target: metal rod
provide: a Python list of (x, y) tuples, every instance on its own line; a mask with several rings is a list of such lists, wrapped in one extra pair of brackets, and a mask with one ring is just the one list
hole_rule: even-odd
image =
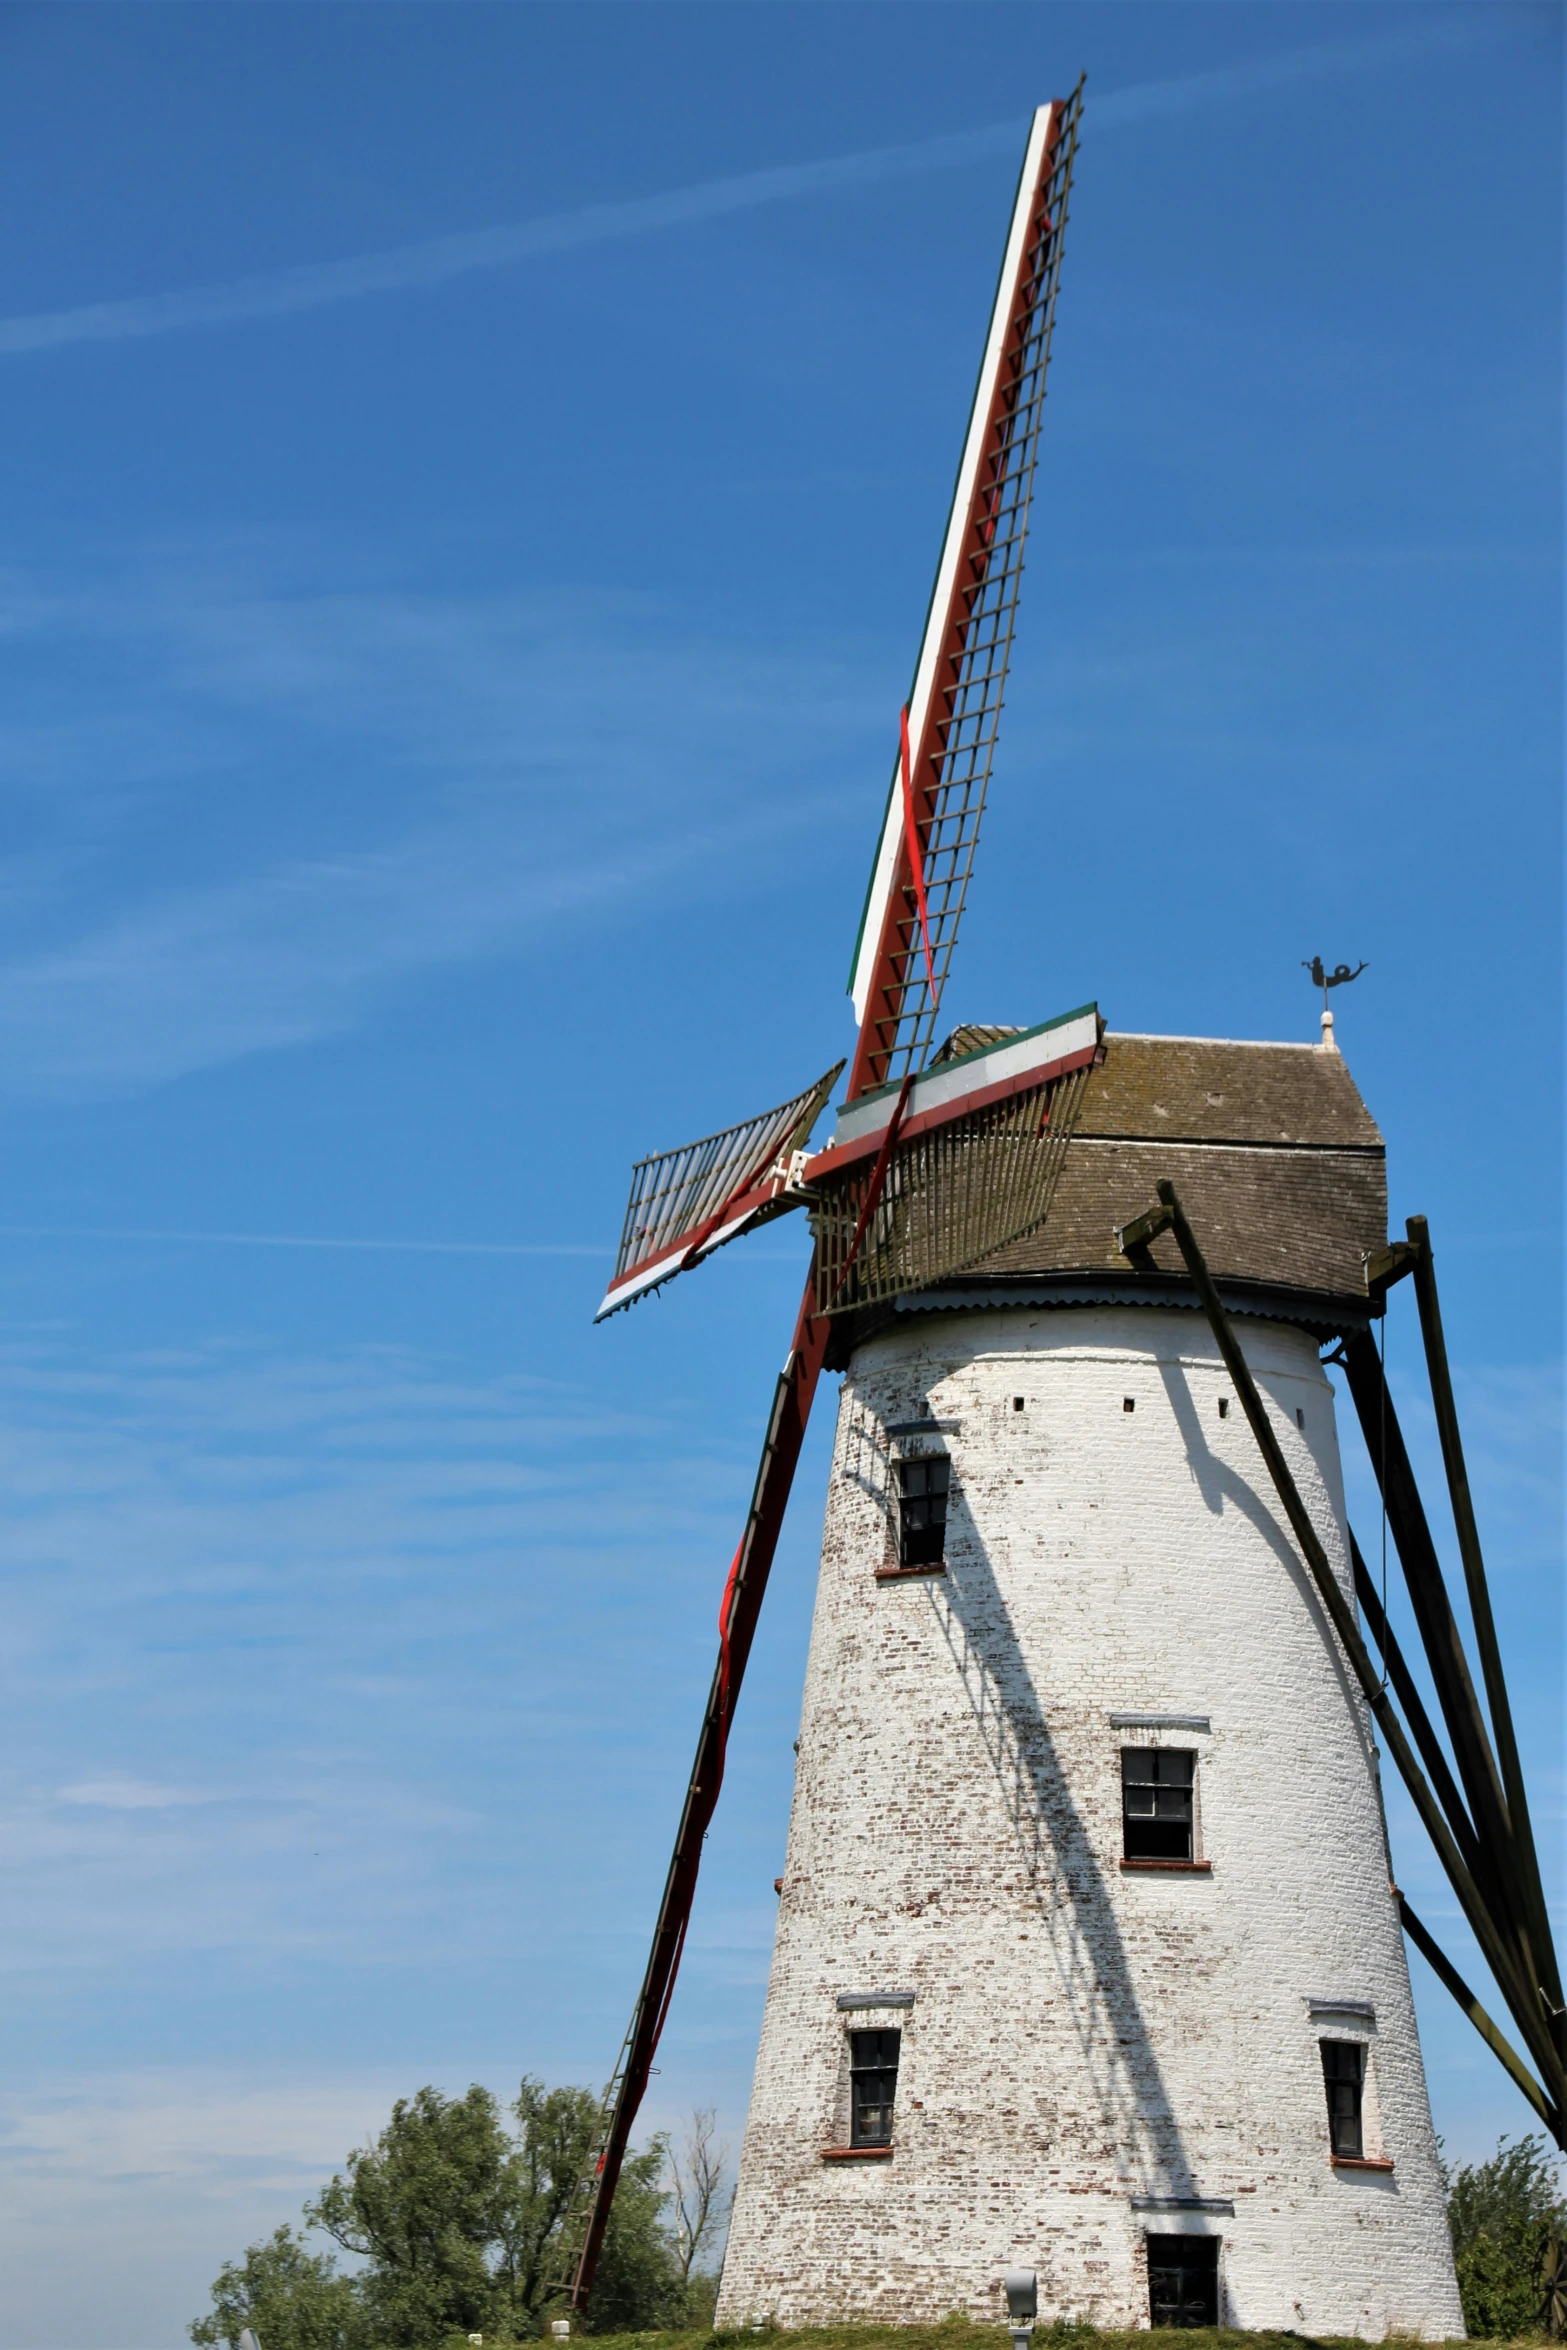
[(1556, 2012), (1558, 2045), (1567, 2048), (1563, 2032), (1563, 1994), (1529, 1814), (1526, 1793), (1459, 1428), (1444, 1337), (1427, 1218), (1416, 1216), (1406, 1219), (1406, 1232), (1415, 1254), (1414, 1281), (1434, 1407), (1501, 1777), (1513, 1831), (1531, 1944), (1546, 1993)]
[[(1160, 1180), (1157, 1191), (1276, 1490), (1326, 1610), (1425, 1825), (1493, 1975), (1549, 2087), (1567, 2104), (1567, 2080), (1535, 1985), (1519, 1976), (1516, 1958), (1470, 1874), (1370, 1660), (1349, 1607), (1290, 1472), (1243, 1353), (1172, 1182)], [(1155, 1220), (1144, 1218), (1138, 1228), (1147, 1228)]]
[(1520, 2057), (1399, 1892), (1398, 1903), (1403, 1928), (1550, 2131), (1559, 2147), (1567, 2150), (1563, 2113), (1549, 2100)]

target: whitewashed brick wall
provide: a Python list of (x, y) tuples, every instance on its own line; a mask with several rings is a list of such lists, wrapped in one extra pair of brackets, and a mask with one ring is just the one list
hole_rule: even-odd
[[(1203, 1320), (1188, 1310), (1139, 1307), (972, 1311), (909, 1317), (860, 1349), (842, 1390), (777, 1938), (718, 2321), (936, 2320), (955, 2308), (1000, 2321), (1005, 2267), (1038, 2269), (1042, 2315), (1147, 2324), (1146, 2232), (1218, 2232), (1223, 2322), (1312, 2333), (1457, 2335), (1462, 2329), (1401, 1934), (1390, 1894), (1369, 1721), (1289, 1538), (1250, 1433)], [(1304, 1496), (1349, 1588), (1332, 1393), (1307, 1333), (1250, 1318), (1238, 1327)], [(1201, 1876), (1122, 1873), (1119, 1752), (1144, 1738), (1196, 1750)], [(889, 1456), (933, 1440), (950, 1451), (954, 1475), (945, 1577), (877, 1584), (873, 1571), (893, 1558)], [(904, 2031), (892, 2159), (823, 2161), (847, 2136), (847, 2029), (883, 2023)], [(1321, 2033), (1368, 2043), (1367, 2151), (1392, 2157), (1390, 2173), (1332, 2168), (1318, 2042)], [(1115, 1729), (1115, 1711), (1206, 1715), (1208, 1734)], [(839, 1993), (914, 1990), (913, 2007), (840, 2012)], [(929, 1416), (959, 1424), (943, 1438), (888, 1440), (887, 1425)], [(1234, 2206), (1154, 2215), (1133, 2205), (1150, 2196)], [(1311, 2000), (1349, 2001), (1346, 2015), (1312, 2018)]]

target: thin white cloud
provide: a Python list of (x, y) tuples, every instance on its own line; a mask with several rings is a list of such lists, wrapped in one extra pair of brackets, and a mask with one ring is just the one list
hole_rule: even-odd
[(209, 1790), (166, 1786), (147, 1781), (128, 1778), (111, 1778), (67, 1786), (59, 1789), (59, 1800), (68, 1805), (117, 1811), (163, 1810), (220, 1801), (221, 1797)]
[[(0, 1089), (65, 1098), (134, 1087), (349, 1029), (389, 987), (418, 972), (486, 955), (533, 949), (607, 908), (725, 889), (761, 845), (801, 834), (869, 739), (872, 720), (844, 648), (759, 650), (699, 636), (645, 599), (578, 593), (550, 601), (321, 583), (322, 551), (313, 549), (308, 593), (287, 576), (297, 547), (103, 557), (92, 590), (13, 575), (5, 615), (34, 655), (32, 700), (0, 730), (0, 761), (62, 831), (59, 853), (9, 878), (18, 904), (0, 977)], [(115, 891), (126, 817), (150, 805), (184, 864), (147, 863), (127, 897)], [(244, 800), (266, 808), (265, 858), (243, 827), (234, 841), (214, 813)], [(119, 767), (100, 703), (135, 717)], [(143, 743), (156, 735), (168, 746), (162, 790), (147, 785)], [(166, 828), (172, 807), (189, 807), (190, 827)], [(75, 689), (85, 657), (94, 692)]]
[[(409, 290), (593, 244), (713, 221), (770, 204), (957, 167), (1018, 148), (1022, 126), (1014, 119), (962, 133), (720, 178), (653, 195), (423, 241), (365, 254), (204, 286), (0, 319), (0, 355), (17, 355), (78, 344), (112, 342), (292, 314), (388, 292)], [(1309, 46), (1221, 68), (1127, 87), (1094, 103), (1090, 120), (1096, 130), (1123, 127), (1244, 99), (1303, 82), (1362, 72), (1424, 52), (1463, 47), (1497, 28), (1482, 15), (1454, 11), (1378, 37)]]
[(479, 819), (419, 832), (379, 849), (290, 863), (265, 874), (146, 902), (63, 949), (0, 972), (0, 1071), (19, 1089), (71, 1099), (101, 1089), (130, 1089), (256, 1052), (305, 1043), (349, 1028), (362, 1013), (369, 993), (399, 975), (530, 942), (558, 923), (652, 892), (704, 866), (720, 869), (740, 850), (809, 822), (819, 809), (806, 801), (646, 843), (543, 863), (526, 823)]
[(1302, 83), (1365, 72), (1427, 53), (1460, 51), (1498, 33), (1500, 12), (1452, 8), (1384, 33), (1339, 42), (1319, 43), (1200, 72), (1128, 86), (1095, 103), (1091, 118), (1094, 129), (1124, 126), (1232, 102)]
[(23, 353), (71, 344), (141, 338), (181, 329), (285, 315), (384, 292), (405, 290), (600, 242), (713, 220), (786, 199), (920, 173), (978, 160), (1018, 143), (1018, 125), (1011, 121), (968, 133), (718, 179), (650, 196), (408, 244), (385, 250), (211, 285), (0, 320), (0, 353)]

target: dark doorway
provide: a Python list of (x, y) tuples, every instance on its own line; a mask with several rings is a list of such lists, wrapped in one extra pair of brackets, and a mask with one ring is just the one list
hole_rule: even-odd
[(1206, 2235), (1148, 2235), (1147, 2240), (1150, 2298), (1150, 2323), (1155, 2327), (1209, 2327), (1218, 2325), (1218, 2237)]

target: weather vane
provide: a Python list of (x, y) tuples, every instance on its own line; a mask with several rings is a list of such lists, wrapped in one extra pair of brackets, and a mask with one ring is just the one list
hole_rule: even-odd
[(1326, 968), (1321, 957), (1317, 955), (1308, 962), (1303, 961), (1301, 967), (1309, 971), (1313, 984), (1323, 990), (1324, 1013), (1328, 1010), (1328, 990), (1357, 978), (1368, 966), (1364, 959), (1352, 969), (1347, 963), (1340, 962), (1330, 973)]

